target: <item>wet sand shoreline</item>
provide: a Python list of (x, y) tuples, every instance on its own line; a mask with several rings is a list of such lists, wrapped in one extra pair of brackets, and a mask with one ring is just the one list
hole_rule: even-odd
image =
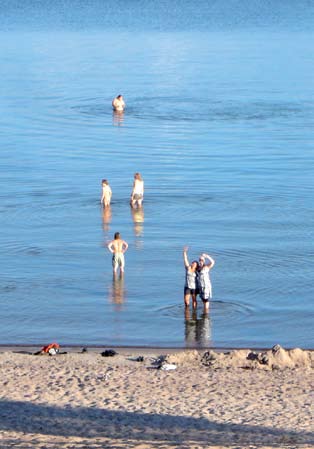
[[(153, 352), (168, 353), (194, 351), (200, 352), (202, 353), (206, 351), (227, 352), (240, 350), (265, 351), (270, 349), (267, 347), (244, 346), (238, 347), (194, 347), (196, 348), (188, 347), (179, 347), (171, 346), (167, 347), (163, 346), (132, 346), (108, 345), (87, 345), (81, 344), (74, 345), (72, 344), (68, 345), (66, 344), (61, 346), (62, 350), (71, 353), (81, 353), (83, 349), (87, 349), (89, 351), (87, 352), (98, 353), (107, 349), (113, 349), (120, 353), (130, 353), (128, 352), (137, 353), (149, 353)], [(0, 353), (5, 352), (23, 352), (32, 354), (41, 349), (46, 343), (40, 344), (0, 344)], [(313, 352), (314, 348), (300, 348), (303, 350), (309, 352)], [(285, 347), (286, 350), (290, 350), (295, 347)]]

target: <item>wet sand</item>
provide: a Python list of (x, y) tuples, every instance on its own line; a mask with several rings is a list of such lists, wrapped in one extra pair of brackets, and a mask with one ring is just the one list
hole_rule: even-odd
[[(279, 347), (266, 351), (254, 352), (247, 350), (222, 351), (218, 352), (135, 349), (114, 349), (119, 353), (111, 357), (103, 357), (100, 353), (105, 349), (93, 348), (81, 354), (79, 348), (62, 348), (67, 354), (33, 356), (33, 348), (8, 348), (2, 347), (0, 351), (0, 379), (1, 391), (0, 414), (0, 449), (11, 448), (122, 448), (153, 449), (188, 448), (314, 448), (313, 421), (313, 382), (314, 353), (310, 351), (294, 350), (286, 351)], [(143, 356), (144, 361), (137, 361), (138, 356)]]

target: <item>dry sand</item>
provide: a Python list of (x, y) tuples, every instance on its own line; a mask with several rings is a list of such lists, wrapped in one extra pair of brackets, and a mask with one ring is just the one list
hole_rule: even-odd
[(313, 423), (313, 380), (314, 352), (300, 350), (286, 351), (278, 347), (265, 353), (253, 353), (247, 350), (231, 351), (230, 353), (197, 351), (182, 351), (170, 354), (165, 363), (176, 365), (176, 369), (170, 371), (155, 368), (159, 363), (153, 364), (161, 353), (154, 351), (145, 353), (143, 362), (133, 360), (143, 352), (136, 350), (116, 350), (120, 353), (112, 357), (102, 357), (99, 351), (80, 354), (72, 351), (64, 355), (43, 355), (37, 356), (7, 351), (0, 353), (0, 380), (1, 390), (0, 413), (0, 448), (59, 448), (64, 449), (81, 448), (135, 448), (139, 449), (156, 448), (160, 449), (187, 448), (314, 448)]

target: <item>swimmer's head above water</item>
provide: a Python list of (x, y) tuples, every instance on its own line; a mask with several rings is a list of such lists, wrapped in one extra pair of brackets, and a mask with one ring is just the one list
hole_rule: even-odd
[(115, 111), (121, 112), (123, 111), (125, 107), (125, 103), (122, 95), (120, 93), (118, 96), (114, 98), (112, 102), (112, 106)]

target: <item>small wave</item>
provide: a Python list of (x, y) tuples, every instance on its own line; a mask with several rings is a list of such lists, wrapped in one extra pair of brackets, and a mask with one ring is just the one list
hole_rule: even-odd
[(8, 285), (4, 285), (0, 287), (0, 293), (6, 293), (15, 292), (17, 288), (17, 285), (15, 284), (6, 284)]
[[(237, 316), (241, 317), (251, 315), (253, 312), (252, 307), (242, 303), (232, 301), (224, 300), (210, 300), (210, 312), (208, 313), (215, 315), (215, 317), (222, 317), (226, 316), (231, 317)], [(184, 304), (176, 304), (172, 305), (158, 309), (157, 312), (161, 315), (170, 318), (176, 318), (181, 317), (184, 312)], [(201, 301), (199, 300), (200, 308), (201, 306)]]
[[(125, 111), (125, 115), (138, 119), (176, 122), (225, 121), (233, 122), (240, 121), (262, 121), (273, 120), (277, 118), (286, 119), (306, 116), (304, 115), (308, 113), (304, 105), (300, 105), (296, 103), (284, 103), (252, 102), (244, 104), (225, 102), (196, 98), (166, 97), (146, 97), (130, 98), (127, 107)], [(80, 114), (92, 117), (108, 116), (112, 117), (111, 100), (95, 98), (91, 99), (82, 100), (82, 104), (75, 105), (70, 108)]]
[(91, 103), (89, 104), (88, 104), (73, 106), (71, 108), (73, 111), (83, 115), (89, 116), (93, 117), (93, 116), (97, 117), (102, 116), (108, 116), (112, 117), (113, 113), (113, 112), (110, 106), (110, 102), (107, 106), (105, 103)]
[(11, 254), (21, 254), (34, 256), (38, 256), (44, 254), (44, 250), (41, 248), (37, 246), (32, 246), (24, 245), (23, 243), (13, 242), (7, 242), (3, 245), (3, 249), (10, 253)]

